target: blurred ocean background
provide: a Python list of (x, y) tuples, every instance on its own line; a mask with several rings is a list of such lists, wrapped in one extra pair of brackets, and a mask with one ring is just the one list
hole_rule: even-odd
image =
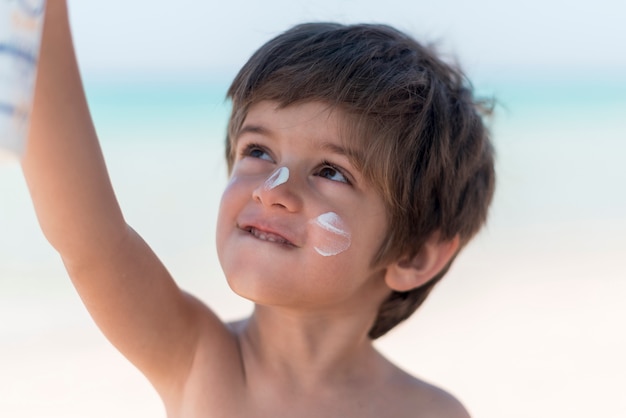
[[(478, 92), (496, 98), (495, 116), (490, 123), (497, 151), (498, 187), (488, 225), (458, 259), (447, 277), (413, 318), (376, 344), (401, 367), (456, 394), (476, 418), (590, 417), (626, 417), (626, 359), (626, 263), (626, 66), (617, 46), (626, 41), (626, 32), (615, 25), (616, 3), (598, 2), (602, 16), (597, 16), (584, 9), (572, 17), (554, 12), (534, 25), (513, 26), (518, 17), (534, 16), (532, 8), (510, 12), (487, 0), (469, 17), (485, 16), (502, 27), (514, 26), (501, 37), (515, 50), (518, 37), (533, 44), (507, 55), (496, 49), (493, 37), (471, 38), (471, 27), (450, 28), (461, 20), (436, 19), (429, 31), (453, 38), (449, 49), (459, 51)], [(215, 256), (214, 235), (218, 203), (226, 178), (223, 142), (229, 107), (224, 97), (230, 78), (253, 49), (292, 22), (259, 23), (251, 30), (247, 14), (227, 33), (245, 32), (253, 46), (230, 49), (226, 38), (204, 54), (219, 61), (215, 69), (189, 57), (177, 57), (169, 65), (164, 59), (173, 46), (157, 35), (131, 35), (146, 42), (120, 49), (125, 33), (135, 31), (138, 13), (115, 17), (122, 35), (112, 39), (104, 31), (120, 2), (97, 6), (73, 2), (74, 31), (88, 98), (112, 180), (127, 220), (145, 237), (181, 285), (211, 305), (226, 321), (248, 314), (251, 305), (232, 294), (226, 285)], [(90, 319), (65, 274), (62, 264), (39, 230), (18, 164), (0, 164), (0, 417), (141, 417), (164, 416), (159, 399), (143, 377), (106, 342)], [(348, 1), (336, 12), (332, 6), (314, 7), (312, 2), (297, 6), (275, 1), (269, 8), (286, 7), (294, 23), (310, 17), (398, 22), (366, 1), (354, 16), (347, 13), (357, 3)], [(167, 16), (167, 2), (154, 2), (146, 26), (189, 31), (189, 17)], [(594, 38), (560, 39), (593, 17), (604, 18), (603, 44), (589, 49)], [(158, 40), (162, 53), (136, 58), (150, 40)], [(536, 41), (536, 30), (543, 30), (545, 51)], [(115, 56), (109, 44), (120, 54), (117, 66), (105, 60)], [(248, 4), (262, 22), (266, 12)], [(570, 40), (580, 47), (580, 57), (571, 51)], [(514, 30), (523, 26), (530, 31), (523, 36)], [(235, 56), (230, 61), (217, 59), (228, 53)], [(205, 44), (196, 40), (194, 54)], [(218, 15), (229, 16), (229, 4)], [(568, 11), (562, 3), (553, 10)], [(184, 6), (201, 4), (186, 0)]]

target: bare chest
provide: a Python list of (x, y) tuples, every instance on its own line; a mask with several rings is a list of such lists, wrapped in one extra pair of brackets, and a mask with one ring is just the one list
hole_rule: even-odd
[(219, 384), (215, 382), (197, 382), (187, 388), (180, 410), (170, 412), (167, 418), (231, 418), (235, 417), (256, 418), (291, 418), (295, 417), (302, 418), (342, 418), (357, 417), (361, 418), (376, 417), (415, 417), (415, 400), (405, 394), (393, 392), (385, 389), (377, 391), (359, 390), (350, 390), (350, 388), (341, 388), (334, 390), (330, 388), (317, 392), (302, 393), (296, 390), (274, 385), (269, 378), (265, 385), (232, 385), (230, 381)]

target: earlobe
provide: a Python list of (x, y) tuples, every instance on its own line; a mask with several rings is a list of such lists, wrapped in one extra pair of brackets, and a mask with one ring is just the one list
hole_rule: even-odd
[(396, 261), (388, 266), (385, 277), (385, 282), (390, 289), (400, 292), (405, 292), (421, 286), (425, 284), (444, 268), (456, 253), (459, 247), (459, 235), (448, 241), (441, 241), (438, 233), (434, 233), (426, 242), (418, 253), (412, 258), (404, 258)]

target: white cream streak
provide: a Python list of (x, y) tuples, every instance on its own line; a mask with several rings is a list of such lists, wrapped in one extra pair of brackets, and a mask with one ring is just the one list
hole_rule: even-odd
[(286, 167), (280, 167), (270, 175), (264, 184), (264, 190), (270, 190), (288, 181), (289, 177), (289, 169)]
[(315, 243), (314, 248), (321, 256), (331, 256), (336, 255), (348, 249), (351, 244), (351, 234), (345, 230), (345, 225), (342, 219), (335, 212), (329, 212), (322, 214), (310, 222), (325, 231), (319, 237), (319, 242)]

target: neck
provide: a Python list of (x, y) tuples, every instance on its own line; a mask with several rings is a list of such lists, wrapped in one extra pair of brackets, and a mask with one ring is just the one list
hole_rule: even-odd
[(264, 374), (268, 373), (289, 385), (313, 387), (323, 385), (330, 385), (359, 380), (359, 377), (376, 370), (382, 358), (373, 347), (367, 334), (377, 313), (375, 309), (370, 312), (335, 313), (305, 312), (257, 305), (253, 314), (242, 326), (240, 333), (244, 361), (257, 367), (264, 369)]

